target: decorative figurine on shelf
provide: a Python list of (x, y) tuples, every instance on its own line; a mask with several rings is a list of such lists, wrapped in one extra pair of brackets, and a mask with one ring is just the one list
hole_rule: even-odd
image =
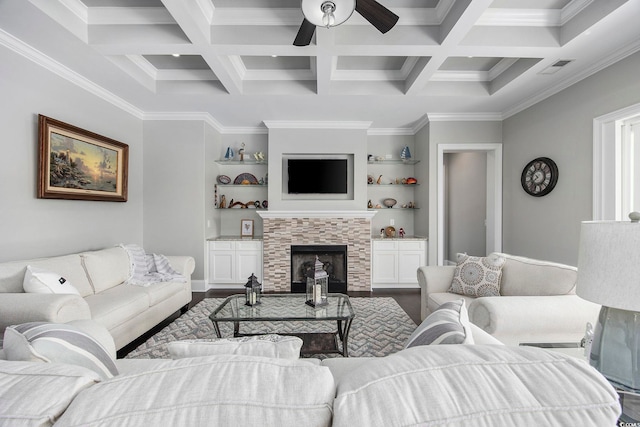
[(402, 150), (400, 156), (400, 157), (403, 161), (407, 161), (411, 159), (411, 154), (410, 150), (408, 146), (405, 146)]
[(369, 200), (367, 206), (370, 210), (371, 209), (373, 208), (373, 202), (372, 204), (371, 200)]
[(318, 256), (316, 255), (314, 270), (307, 278), (306, 289), (306, 304), (315, 307), (323, 306), (328, 304), (327, 294), (328, 290), (328, 282), (329, 278), (328, 274), (324, 269), (323, 263), (320, 261)]
[(241, 142), (241, 147), (238, 151), (238, 153), (240, 156), (240, 161), (244, 161), (245, 145), (244, 141), (242, 144)]
[(226, 197), (225, 195), (221, 195), (220, 199), (219, 208), (226, 208)]
[(382, 180), (382, 175), (380, 175), (376, 181), (376, 184), (380, 185)]
[(228, 147), (225, 154), (225, 160), (231, 160), (233, 159), (235, 154), (232, 148), (230, 147)]
[(385, 232), (384, 228), (381, 228), (380, 231), (380, 237), (383, 238), (385, 237)]
[(255, 154), (254, 152), (254, 157), (257, 163), (261, 163), (264, 162), (264, 153), (262, 152), (256, 152)]
[(405, 232), (403, 228), (400, 228), (399, 231), (399, 236), (400, 238), (404, 238), (405, 234)]
[(257, 305), (261, 303), (261, 285), (258, 281), (255, 275), (252, 273), (245, 285), (245, 298), (246, 300), (245, 305), (249, 306), (253, 306)]

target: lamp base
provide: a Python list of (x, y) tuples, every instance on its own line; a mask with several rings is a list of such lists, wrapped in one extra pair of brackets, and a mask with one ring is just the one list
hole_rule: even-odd
[(640, 394), (640, 313), (632, 311), (623, 310), (602, 306), (595, 329), (593, 343), (589, 357), (590, 364), (594, 367), (617, 388)]

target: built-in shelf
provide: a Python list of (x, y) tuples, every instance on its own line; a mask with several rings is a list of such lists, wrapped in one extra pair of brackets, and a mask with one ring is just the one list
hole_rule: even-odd
[(390, 184), (368, 184), (369, 187), (375, 187), (380, 186), (378, 187), (396, 186), (400, 186), (409, 187), (421, 185), (417, 183), (415, 184), (394, 184), (388, 183)]
[(241, 160), (226, 160), (222, 159), (224, 160), (218, 160), (214, 161), (218, 164), (225, 165), (266, 165), (268, 164), (266, 160), (264, 161), (260, 161), (252, 160), (248, 159), (240, 161)]
[(402, 164), (407, 165), (414, 165), (420, 162), (419, 160), (412, 160), (414, 159), (406, 160), (388, 160), (384, 159), (386, 160), (374, 160), (368, 161), (368, 164), (372, 164), (391, 165), (398, 165)]
[(412, 208), (406, 207), (408, 208), (397, 207), (389, 208), (384, 207), (380, 208), (369, 208), (366, 210), (379, 212), (382, 211), (401, 210), (418, 210), (421, 208), (415, 208), (417, 207)]
[(223, 184), (217, 183), (216, 185), (219, 187), (229, 187), (233, 188), (234, 187), (249, 188), (253, 188), (268, 187), (268, 185), (266, 184)]

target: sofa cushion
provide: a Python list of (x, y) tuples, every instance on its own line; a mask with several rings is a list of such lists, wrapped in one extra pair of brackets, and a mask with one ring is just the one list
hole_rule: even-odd
[(500, 285), (502, 270), (506, 258), (494, 254), (484, 257), (477, 257), (458, 253), (457, 264), (449, 291), (458, 294), (476, 297), (489, 296), (496, 296), (500, 295)]
[(365, 365), (354, 370), (337, 384), (333, 425), (338, 427), (369, 426), (410, 426), (420, 425), (457, 427), (476, 426), (558, 426), (574, 425), (611, 426), (616, 425), (620, 410), (617, 394), (604, 377), (582, 360), (557, 353), (535, 348), (496, 346), (460, 346), (421, 346), (407, 349), (393, 355), (368, 361)]
[(102, 378), (109, 378), (119, 373), (108, 350), (103, 347), (100, 342), (76, 327), (68, 324), (59, 324), (43, 322), (30, 322), (6, 328), (3, 345), (7, 360), (73, 364), (93, 370)]
[(75, 254), (62, 256), (30, 260), (0, 263), (0, 292), (20, 293), (24, 292), (23, 284), (27, 265), (55, 272), (70, 281), (83, 297), (93, 294), (94, 290), (89, 281), (79, 255)]
[[(181, 292), (185, 292), (186, 284), (177, 282), (156, 282), (142, 288), (149, 298), (149, 305), (152, 306), (167, 300), (172, 296)], [(134, 285), (126, 285), (130, 287)]]
[(247, 355), (289, 359), (295, 360), (299, 358), (302, 345), (302, 339), (294, 336), (285, 336), (273, 334), (232, 338), (224, 338), (212, 340), (192, 340), (174, 341), (167, 344), (168, 350), (173, 359), (177, 359), (189, 357), (240, 354)]
[(301, 361), (235, 355), (192, 358), (168, 361), (153, 370), (130, 375), (116, 377), (92, 387), (78, 395), (58, 422), (57, 426), (91, 425), (95, 427), (121, 425), (142, 425), (193, 426), (200, 425), (223, 426), (330, 426), (332, 417), (332, 405), (335, 393), (334, 381), (328, 368), (314, 365)]
[(24, 291), (29, 293), (68, 294), (74, 294), (79, 295), (78, 291), (71, 282), (57, 273), (37, 267), (27, 265), (23, 284)]
[(85, 300), (89, 305), (92, 315), (92, 319), (103, 325), (110, 330), (132, 319), (145, 311), (149, 308), (149, 295), (140, 287), (122, 284), (118, 286), (108, 289), (100, 293), (86, 297)]
[(501, 294), (507, 296), (541, 296), (574, 294), (577, 280), (577, 268), (572, 266), (501, 253), (495, 253), (506, 259), (502, 274)]
[(95, 372), (78, 366), (62, 364), (46, 364), (27, 362), (10, 362), (0, 360), (0, 425), (13, 426), (51, 426), (66, 409), (79, 392), (99, 382), (100, 378)]
[(89, 252), (85, 252), (80, 255), (90, 281), (96, 293), (99, 293), (116, 286), (124, 282), (128, 279), (130, 272), (129, 258), (125, 250), (120, 247), (114, 247), (101, 250)]
[(425, 319), (411, 335), (405, 344), (405, 348), (422, 345), (453, 344), (473, 344), (473, 340), (470, 328), (470, 324), (466, 307), (463, 298), (458, 300), (445, 303), (439, 307)]

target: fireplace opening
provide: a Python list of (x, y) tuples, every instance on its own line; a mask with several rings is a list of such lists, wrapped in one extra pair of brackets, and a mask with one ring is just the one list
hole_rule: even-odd
[(327, 273), (329, 277), (328, 292), (333, 293), (347, 293), (347, 245), (291, 245), (291, 293), (304, 293), (306, 290), (306, 284), (307, 276), (313, 273), (316, 255), (323, 264), (323, 268)]

